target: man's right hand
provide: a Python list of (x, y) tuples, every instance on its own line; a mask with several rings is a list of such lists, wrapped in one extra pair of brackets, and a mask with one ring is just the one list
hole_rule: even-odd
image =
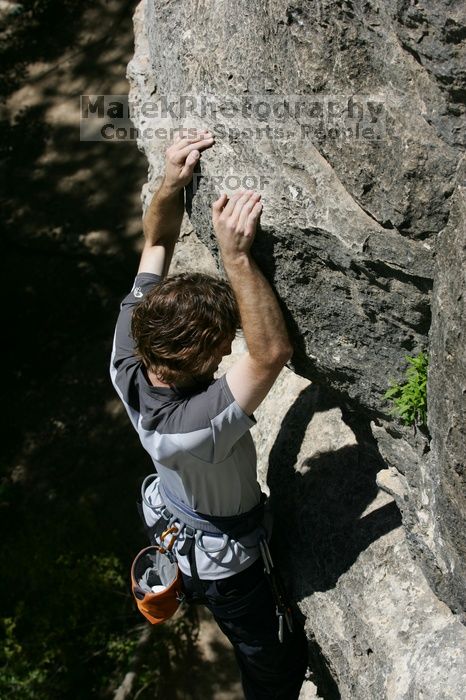
[(256, 229), (262, 210), (261, 195), (251, 191), (241, 191), (236, 193), (229, 199), (226, 194), (222, 194), (218, 200), (214, 202), (212, 209), (212, 221), (221, 252), (224, 260), (231, 260), (248, 253), (254, 239)]

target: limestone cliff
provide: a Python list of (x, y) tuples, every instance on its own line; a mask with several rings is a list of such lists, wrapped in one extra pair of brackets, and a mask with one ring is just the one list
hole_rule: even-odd
[[(284, 404), (263, 411), (264, 422), (281, 411), (282, 427), (259, 439), (259, 453), (278, 513), (285, 519), (291, 511), (298, 533), (288, 559), (292, 585), (305, 615), (326, 696), (350, 698), (462, 698), (465, 683), (466, 631), (461, 623), (466, 607), (466, 509), (464, 486), (464, 430), (466, 384), (464, 323), (465, 245), (461, 158), (464, 135), (463, 68), (465, 30), (459, 2), (377, 2), (319, 0), (315, 2), (171, 2), (147, 0), (136, 11), (136, 53), (129, 67), (133, 118), (150, 165), (146, 196), (160, 174), (170, 127), (202, 125), (216, 132), (216, 148), (205, 156), (188, 199), (189, 220), (203, 243), (219, 261), (210, 221), (210, 205), (219, 192), (240, 186), (261, 190), (265, 206), (253, 253), (279, 296), (296, 346), (291, 369), (314, 384), (286, 394), (293, 375), (283, 375), (280, 392), (291, 399), (286, 416)], [(390, 418), (383, 396), (391, 377), (400, 379), (404, 354), (430, 348), (428, 435), (404, 428)], [(330, 410), (335, 438), (321, 445), (313, 421)], [(338, 440), (349, 429), (353, 441)]]

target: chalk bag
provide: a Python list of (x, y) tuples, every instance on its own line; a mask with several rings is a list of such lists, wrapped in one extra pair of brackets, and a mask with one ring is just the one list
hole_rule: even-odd
[(177, 562), (171, 553), (160, 547), (150, 546), (140, 551), (134, 560), (131, 569), (131, 577), (132, 591), (139, 611), (154, 625), (165, 621), (174, 615), (184, 598), (182, 579)]

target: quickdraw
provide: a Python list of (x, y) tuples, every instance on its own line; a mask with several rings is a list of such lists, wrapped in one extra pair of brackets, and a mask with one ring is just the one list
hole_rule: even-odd
[(293, 632), (292, 612), (286, 601), (286, 596), (281, 578), (275, 568), (267, 541), (263, 536), (259, 541), (259, 546), (264, 564), (265, 573), (271, 587), (272, 592), (276, 605), (276, 614), (278, 618), (279, 628), (278, 635), (281, 643), (284, 639), (284, 622), (286, 622), (289, 632)]

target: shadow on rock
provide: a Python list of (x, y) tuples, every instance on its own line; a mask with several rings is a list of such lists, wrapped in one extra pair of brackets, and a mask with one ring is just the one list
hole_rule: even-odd
[[(350, 410), (338, 396), (316, 384), (312, 384), (301, 392), (283, 419), (280, 430), (269, 456), (268, 482), (275, 519), (274, 540), (273, 544), (280, 567), (294, 600), (302, 600), (317, 591), (325, 591), (334, 588), (340, 576), (350, 568), (357, 558), (371, 543), (401, 524), (401, 516), (395, 503), (391, 502), (366, 513), (377, 494), (376, 473), (385, 466), (371, 433), (368, 420)], [(355, 436), (354, 444), (346, 444), (335, 450), (316, 451), (314, 445), (309, 444), (310, 456), (306, 457), (306, 432), (313, 416), (339, 407), (343, 420)], [(309, 641), (309, 663), (319, 695), (327, 700), (339, 700), (340, 693), (318, 644), (311, 633)]]
[[(275, 534), (284, 570), (293, 574), (294, 597), (300, 599), (310, 595), (315, 591), (324, 591), (333, 588), (341, 575), (350, 568), (360, 553), (374, 541), (401, 524), (400, 515), (394, 501), (363, 515), (377, 495), (376, 473), (385, 466), (371, 434), (367, 420), (350, 412), (346, 406), (340, 407), (337, 397), (314, 384), (302, 391), (287, 413), (269, 457), (268, 481), (276, 522), (281, 524)], [(308, 425), (316, 413), (327, 411), (336, 407), (341, 408), (343, 419), (356, 436), (356, 444), (344, 446), (334, 451), (321, 452), (300, 460), (299, 471), (296, 466)]]

